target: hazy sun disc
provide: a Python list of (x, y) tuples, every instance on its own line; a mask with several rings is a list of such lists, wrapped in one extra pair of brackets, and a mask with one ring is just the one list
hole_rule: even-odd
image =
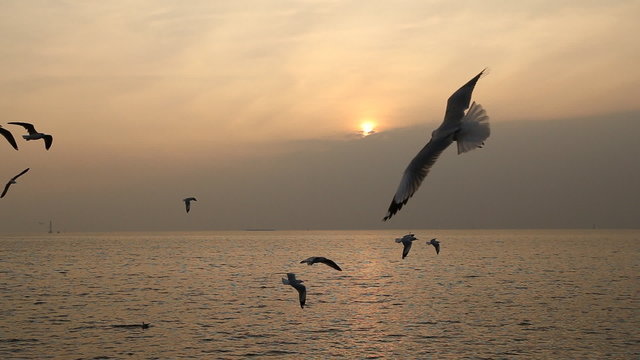
[(375, 128), (375, 124), (372, 122), (363, 122), (361, 125), (361, 131), (363, 136), (367, 136), (375, 132), (374, 130)]

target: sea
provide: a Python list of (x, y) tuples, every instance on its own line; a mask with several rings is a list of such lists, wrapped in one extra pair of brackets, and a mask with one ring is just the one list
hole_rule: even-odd
[[(640, 230), (589, 229), (585, 230), (410, 230), (418, 238), (406, 259), (401, 259), (402, 245), (393, 240), (410, 231), (279, 231), (77, 233), (0, 235), (0, 359), (239, 359), (258, 358), (287, 359), (640, 359)], [(291, 272), (307, 287), (307, 306), (300, 308), (297, 291), (280, 280)], [(299, 262), (311, 256), (324, 256), (340, 264), (342, 272), (322, 264), (306, 265)], [(441, 253), (425, 243), (434, 237), (440, 241)]]

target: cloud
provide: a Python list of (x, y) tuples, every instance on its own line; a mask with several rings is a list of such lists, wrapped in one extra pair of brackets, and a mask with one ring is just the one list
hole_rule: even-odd
[[(252, 141), (266, 137), (305, 138), (350, 132), (365, 114), (374, 113), (392, 127), (408, 126), (442, 115), (445, 98), (463, 82), (487, 65), (494, 70), (477, 89), (477, 96), (494, 109), (493, 118), (521, 120), (638, 109), (632, 91), (640, 80), (640, 72), (632, 61), (640, 56), (640, 47), (630, 37), (636, 25), (637, 2), (588, 3), (574, 6), (567, 2), (528, 2), (506, 5), (502, 2), (466, 3), (404, 1), (393, 5), (377, 0), (368, 5), (371, 11), (363, 13), (359, 2), (336, 2), (266, 3), (258, 1), (227, 3), (196, 1), (185, 4), (139, 1), (134, 3), (114, 1), (102, 4), (47, 3), (45, 7), (23, 2), (4, 3), (3, 27), (0, 92), (4, 106), (12, 106), (10, 116), (30, 116), (27, 104), (68, 113), (90, 103), (92, 119), (107, 115), (115, 126), (137, 123), (139, 128), (163, 127), (180, 137), (190, 135), (179, 127), (181, 122), (190, 122), (190, 127), (222, 140), (232, 137)], [(86, 121), (79, 116), (60, 120), (65, 127)], [(419, 117), (408, 116), (415, 108), (423, 113)], [(21, 84), (25, 91), (15, 91), (15, 84)]]

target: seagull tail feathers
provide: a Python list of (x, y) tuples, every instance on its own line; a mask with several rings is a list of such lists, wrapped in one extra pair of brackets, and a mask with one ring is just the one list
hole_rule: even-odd
[(482, 106), (473, 102), (466, 114), (461, 121), (461, 127), (459, 131), (456, 135), (458, 154), (461, 154), (467, 152), (484, 145), (484, 141), (488, 138), (490, 134), (489, 117)]

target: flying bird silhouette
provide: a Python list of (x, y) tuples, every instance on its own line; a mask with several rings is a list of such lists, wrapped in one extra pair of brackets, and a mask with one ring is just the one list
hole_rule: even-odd
[(282, 279), (282, 283), (285, 285), (290, 285), (296, 289), (298, 291), (299, 295), (299, 300), (301, 308), (304, 308), (304, 306), (306, 302), (306, 287), (302, 284), (303, 280), (297, 280), (294, 273), (287, 273), (287, 279), (283, 278)]
[(433, 245), (436, 251), (436, 254), (439, 254), (440, 248), (440, 242), (435, 238), (431, 240), (426, 242), (427, 245)]
[(7, 192), (10, 186), (17, 183), (16, 180), (18, 178), (30, 170), (27, 168), (15, 176), (10, 179), (9, 182), (7, 182), (1, 195), (0, 194), (0, 198), (3, 198)]
[(432, 134), (430, 141), (425, 145), (411, 161), (405, 170), (396, 192), (391, 202), (386, 215), (383, 219), (384, 222), (389, 219), (401, 209), (415, 193), (435, 162), (445, 149), (455, 141), (457, 142), (458, 154), (464, 153), (483, 146), (485, 140), (490, 136), (489, 118), (480, 104), (472, 103), (469, 109), (469, 105), (472, 93), (477, 81), (487, 69), (485, 69), (460, 88), (449, 97), (443, 122)]
[(12, 124), (22, 126), (27, 130), (28, 134), (22, 136), (26, 141), (44, 139), (46, 151), (51, 147), (54, 138), (50, 135), (36, 131), (34, 125), (29, 123), (21, 122), (8, 122), (8, 124)]
[(310, 257), (300, 262), (301, 263), (307, 263), (308, 265), (312, 265), (316, 263), (323, 263), (339, 271), (343, 270), (333, 261), (324, 257)]
[(196, 201), (198, 200), (194, 197), (190, 197), (183, 199), (186, 208), (186, 212), (189, 213), (191, 205), (191, 201)]
[(406, 235), (405, 235), (401, 238), (396, 238), (395, 241), (397, 243), (401, 243), (403, 244), (403, 248), (402, 259), (404, 259), (408, 254), (412, 246), (412, 242), (416, 240), (419, 240), (413, 235), (415, 234), (408, 234)]
[(18, 150), (18, 147), (16, 142), (15, 139), (10, 131), (5, 129), (0, 125), (0, 134), (2, 134), (15, 150)]

